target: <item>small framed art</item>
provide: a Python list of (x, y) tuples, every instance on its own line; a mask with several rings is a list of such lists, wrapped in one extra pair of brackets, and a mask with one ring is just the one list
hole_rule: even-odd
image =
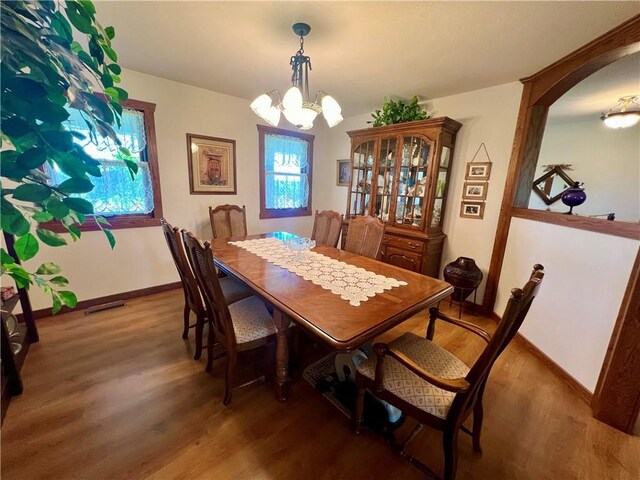
[(187, 139), (190, 194), (236, 194), (236, 155), (235, 150), (236, 144), (235, 140), (191, 134), (187, 133)]
[(337, 186), (348, 186), (350, 178), (350, 160), (337, 160)]
[(482, 219), (484, 214), (485, 202), (469, 202), (464, 200), (461, 202), (460, 217), (467, 218)]
[(485, 200), (487, 196), (488, 184), (487, 182), (465, 182), (463, 192), (463, 200), (473, 200), (478, 201)]
[(480, 181), (489, 179), (491, 170), (491, 162), (470, 162), (466, 164), (466, 172), (465, 179), (470, 180), (475, 180)]

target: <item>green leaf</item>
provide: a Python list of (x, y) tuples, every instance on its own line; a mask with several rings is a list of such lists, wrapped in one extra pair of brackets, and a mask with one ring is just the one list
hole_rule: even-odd
[(52, 275), (57, 274), (61, 272), (61, 268), (57, 265), (53, 263), (49, 262), (48, 263), (44, 263), (39, 266), (35, 273), (38, 275)]
[(26, 220), (21, 212), (16, 210), (17, 213), (14, 215), (2, 215), (0, 219), (2, 230), (6, 231), (15, 235), (20, 236), (24, 235), (29, 232), (30, 228), (30, 223)]
[(18, 238), (14, 245), (14, 248), (18, 257), (22, 261), (28, 260), (36, 255), (39, 249), (39, 245), (37, 240), (30, 232)]
[(94, 218), (97, 223), (109, 226), (112, 225), (104, 217), (100, 216), (94, 216)]
[(100, 79), (102, 83), (105, 88), (112, 87), (114, 83), (112, 78), (110, 74), (106, 73), (100, 76)]
[(118, 64), (114, 63), (107, 65), (107, 67), (110, 71), (116, 75), (120, 75), (122, 70), (120, 66)]
[(15, 263), (15, 259), (10, 255), (8, 253), (4, 248), (0, 248), (0, 261), (2, 265), (8, 264), (11, 263)]
[(79, 42), (75, 41), (72, 41), (71, 44), (71, 49), (73, 52), (73, 53), (77, 54), (82, 51), (83, 51), (83, 47), (82, 46)]
[(66, 245), (67, 241), (60, 235), (50, 230), (44, 229), (37, 229), (36, 233), (39, 239), (44, 243), (50, 246), (55, 247)]
[(11, 93), (21, 98), (29, 100), (37, 98), (41, 98), (45, 96), (47, 92), (43, 85), (41, 83), (26, 77), (14, 77), (3, 82), (3, 89), (9, 89)]
[(46, 150), (42, 148), (36, 147), (27, 150), (18, 156), (16, 160), (16, 164), (23, 169), (28, 170), (40, 167), (41, 165), (45, 163), (47, 157)]
[(62, 301), (67, 307), (71, 308), (75, 308), (77, 304), (77, 299), (76, 294), (70, 291), (59, 291), (58, 294), (59, 294)]
[(61, 309), (62, 306), (60, 298), (55, 292), (51, 292), (53, 306), (52, 304), (52, 314), (54, 315), (58, 313)]
[[(108, 26), (105, 28), (105, 32), (108, 38), (111, 40), (115, 37), (115, 30), (113, 26)], [(120, 72), (115, 72), (115, 71), (113, 72), (117, 74)]]
[(61, 286), (67, 286), (69, 282), (68, 279), (62, 276), (56, 276), (49, 280), (51, 284), (52, 283)]
[(114, 87), (115, 89), (118, 93), (119, 98), (121, 102), (128, 100), (128, 92), (123, 89), (119, 87)]
[(67, 216), (70, 212), (69, 207), (62, 202), (62, 201), (57, 198), (53, 197), (53, 198), (49, 199), (46, 204), (46, 208), (49, 213), (56, 219), (60, 220)]
[(77, 226), (73, 225), (67, 225), (66, 229), (67, 228), (74, 242), (81, 237), (81, 232)]
[(114, 62), (117, 62), (118, 58), (116, 52), (110, 47), (106, 45), (103, 45), (102, 48), (107, 56)]
[(111, 247), (111, 249), (114, 249), (116, 242), (115, 238), (112, 232), (108, 229), (104, 229), (103, 231), (107, 238)]
[(52, 214), (48, 212), (38, 212), (33, 214), (32, 217), (36, 222), (41, 223), (45, 223), (50, 221), (54, 218)]
[(72, 197), (62, 199), (63, 203), (71, 209), (79, 213), (86, 214), (94, 214), (94, 209), (92, 203), (84, 199), (80, 198)]
[(21, 137), (33, 131), (32, 130), (28, 123), (22, 119), (16, 116), (3, 120), (1, 125), (2, 133), (11, 137)]
[(70, 8), (66, 8), (65, 12), (69, 20), (76, 29), (83, 33), (87, 34), (91, 34), (95, 29), (91, 24), (90, 20), (79, 14), (74, 10)]
[(28, 272), (20, 265), (15, 264), (10, 266), (4, 265), (8, 273), (15, 282), (18, 288), (24, 288), (28, 289), (31, 284), (31, 278)]
[(33, 202), (40, 202), (50, 197), (53, 191), (48, 186), (31, 183), (27, 183), (18, 186), (13, 193), (13, 198), (17, 200)]
[(69, 178), (61, 183), (58, 187), (58, 189), (65, 193), (69, 194), (78, 193), (85, 193), (89, 192), (93, 190), (94, 186), (90, 180), (83, 178)]

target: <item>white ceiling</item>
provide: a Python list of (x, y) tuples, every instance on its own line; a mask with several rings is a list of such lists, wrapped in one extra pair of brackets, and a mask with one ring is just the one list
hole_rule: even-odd
[(549, 119), (552, 123), (562, 122), (579, 117), (598, 117), (604, 112), (616, 105), (620, 97), (632, 95), (640, 95), (640, 51), (615, 62), (589, 76), (570, 90), (553, 104), (549, 110)]
[(305, 42), (305, 53), (311, 57), (313, 69), (310, 76), (310, 89), (328, 91), (341, 103), (344, 117), (370, 111), (381, 105), (385, 96), (436, 98), (513, 81), (532, 74), (640, 12), (640, 2), (330, 2), (281, 2), (97, 1), (97, 18), (104, 26), (113, 25), (116, 30), (115, 48), (124, 67), (250, 100), (272, 88), (284, 92), (290, 83), (289, 57), (298, 49), (298, 40), (290, 26), (299, 21), (310, 23), (312, 30)]

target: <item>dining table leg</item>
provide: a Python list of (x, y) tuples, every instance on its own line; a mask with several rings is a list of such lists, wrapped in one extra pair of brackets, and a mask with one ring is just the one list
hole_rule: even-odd
[(288, 365), (289, 357), (287, 331), (289, 327), (290, 323), (288, 316), (276, 308), (274, 308), (273, 315), (274, 322), (277, 330), (276, 341), (276, 394), (279, 401), (283, 402), (287, 400), (288, 392)]

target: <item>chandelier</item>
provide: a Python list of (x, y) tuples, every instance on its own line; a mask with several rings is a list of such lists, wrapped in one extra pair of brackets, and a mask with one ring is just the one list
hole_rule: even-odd
[(638, 96), (624, 96), (619, 99), (618, 103), (607, 112), (602, 114), (601, 118), (607, 127), (617, 129), (630, 127), (636, 125), (640, 120), (640, 104), (638, 104)]
[(292, 68), (291, 86), (282, 98), (278, 90), (274, 90), (268, 93), (262, 94), (251, 103), (252, 110), (269, 124), (274, 126), (278, 126), (282, 112), (286, 119), (301, 130), (311, 129), (318, 114), (322, 113), (330, 128), (342, 122), (341, 108), (334, 98), (322, 91), (317, 92), (314, 102), (310, 101), (308, 75), (311, 68), (310, 56), (304, 56), (304, 37), (309, 34), (311, 27), (304, 23), (295, 23), (292, 27), (293, 31), (300, 37), (300, 48), (290, 60), (290, 64)]

